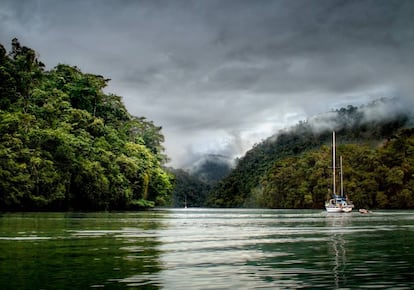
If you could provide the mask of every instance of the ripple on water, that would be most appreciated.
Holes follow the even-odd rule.
[[[0,238],[3,249],[2,262],[13,264],[18,271],[3,266],[3,281],[12,274],[20,273],[22,280],[35,281],[40,286],[53,280],[60,283],[62,289],[71,287],[61,278],[71,276],[67,283],[78,283],[80,289],[116,286],[122,288],[203,289],[279,289],[312,288],[321,289],[344,288],[384,288],[407,289],[413,288],[414,250],[414,228],[412,212],[383,213],[379,212],[368,216],[357,214],[328,216],[320,211],[224,210],[161,210],[157,212],[121,213],[88,213],[71,215],[67,218],[46,219],[47,224],[43,223],[43,214],[34,215],[34,220],[7,218],[7,223],[0,224]],[[57,266],[52,271],[46,266],[40,270],[40,264]],[[50,239],[57,240],[50,242],[35,242]],[[33,265],[34,256],[40,263]],[[56,260],[57,254],[65,259]]]
[[[31,240],[35,241],[44,240],[48,240],[52,239],[52,237],[38,236],[17,236],[13,237],[0,237],[0,240],[20,241],[31,241]]]

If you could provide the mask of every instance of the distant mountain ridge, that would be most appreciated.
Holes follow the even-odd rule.
[[[298,156],[308,151],[317,149],[330,142],[332,129],[337,131],[338,144],[369,144],[372,148],[392,137],[402,129],[412,125],[412,116],[403,106],[399,105],[397,99],[381,99],[361,107],[350,106],[313,117],[296,125],[288,130],[284,130],[256,145],[239,159],[236,166],[227,177],[222,180],[208,193],[206,205],[214,207],[229,207],[260,206],[255,202],[251,198],[262,180],[277,161],[290,156]]]
[[[174,207],[182,207],[186,205],[190,207],[200,207],[205,205],[207,193],[221,180],[231,172],[231,166],[228,161],[229,157],[215,154],[210,154],[199,160],[190,170],[174,169],[170,169],[175,177],[175,187],[172,194],[172,202]]]

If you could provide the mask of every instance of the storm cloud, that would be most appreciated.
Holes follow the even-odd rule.
[[[36,50],[49,69],[60,63],[75,65],[85,72],[100,74],[111,79],[107,91],[122,96],[129,111],[135,116],[144,116],[162,126],[166,141],[165,146],[174,166],[188,166],[205,153],[226,155],[232,158],[245,152],[249,147],[279,130],[312,116],[342,106],[363,104],[384,97],[391,97],[409,106],[413,106],[414,44],[414,2],[409,0],[341,1],[332,0],[260,1],[198,1],[162,0],[120,1],[93,0],[55,1],[50,0],[14,1],[3,0],[0,4],[0,42],[6,47],[15,36],[23,44]]]

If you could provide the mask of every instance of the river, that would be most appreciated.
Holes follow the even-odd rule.
[[[320,210],[205,209],[156,209],[140,212],[99,213],[0,213],[0,289],[255,289],[338,289],[343,288],[378,289],[414,289],[414,211],[376,211],[365,215],[355,212],[348,214],[328,214]]]

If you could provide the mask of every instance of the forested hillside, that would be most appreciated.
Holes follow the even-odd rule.
[[[172,195],[172,205],[175,207],[183,207],[185,204],[190,207],[200,207],[205,206],[208,192],[221,180],[231,172],[231,166],[228,161],[228,158],[224,156],[210,154],[208,155],[188,170],[176,169],[170,169],[175,177],[175,186]]]
[[[120,97],[102,92],[108,81],[103,76],[83,73],[77,68],[61,64],[48,72],[37,58],[34,50],[20,45],[17,39],[13,39],[10,53],[0,44],[0,210],[83,210],[126,209],[151,206],[167,202],[172,189],[171,176],[161,167],[166,158],[163,154],[161,127],[155,126],[151,121],[129,115]]]
[[[413,138],[411,130],[400,131],[408,124],[409,116],[405,113],[397,112],[376,118],[369,117],[367,112],[374,112],[379,105],[387,108],[387,103],[394,100],[382,100],[360,108],[352,106],[331,112],[328,116],[323,116],[299,124],[290,130],[283,132],[264,141],[248,151],[228,177],[222,180],[219,185],[210,192],[207,198],[207,205],[217,207],[244,207],[291,208],[323,208],[323,203],[330,189],[330,158],[331,129],[336,129],[338,143],[346,161],[344,167],[345,185],[347,192],[358,206],[389,208],[413,208],[412,198],[414,173]]]
[[[212,186],[208,183],[200,179],[200,177],[182,169],[170,169],[173,174],[174,174],[175,178],[174,188],[172,194],[172,206],[174,207],[183,208],[184,206],[193,207],[202,207],[205,205],[207,193],[210,191]]]
[[[346,144],[338,147],[337,153],[344,156],[343,169],[345,192],[358,208],[386,208],[401,209],[414,208],[414,129],[404,129],[397,135],[388,140],[384,145],[375,149],[367,145]],[[323,208],[323,204],[331,190],[331,148],[323,145],[321,149],[309,151],[300,156],[284,158],[274,163],[271,169],[263,176],[255,193],[251,198],[255,198],[255,203],[261,207],[282,208]]]

